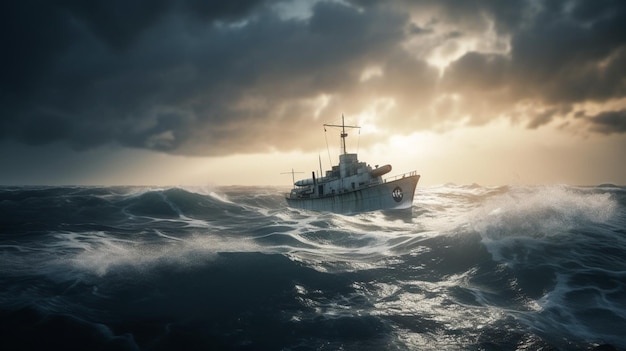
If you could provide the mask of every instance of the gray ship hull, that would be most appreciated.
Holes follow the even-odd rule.
[[[290,207],[316,211],[325,211],[346,214],[378,210],[397,209],[406,209],[411,208],[413,201],[415,191],[420,175],[411,175],[399,179],[352,191],[327,196],[315,197],[292,198],[288,196],[286,200]]]

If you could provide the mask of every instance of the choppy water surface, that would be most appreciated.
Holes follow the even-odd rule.
[[[596,187],[545,186],[535,187],[449,186],[418,188],[412,211],[378,212],[347,216],[286,208],[281,192],[286,189],[253,187],[197,188],[152,188],[126,187],[0,188],[0,350],[52,349],[159,350],[169,349],[310,350],[519,349],[626,349],[626,188],[608,185]]]

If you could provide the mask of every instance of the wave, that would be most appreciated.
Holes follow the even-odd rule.
[[[604,340],[620,346],[623,342],[617,333],[616,325],[626,325],[625,287],[621,282],[626,281],[626,260],[623,255],[626,244],[623,228],[624,224],[624,208],[620,205],[618,193],[605,191],[605,187],[581,187],[553,186],[549,187],[518,187],[487,200],[477,209],[471,213],[471,228],[480,234],[482,242],[495,261],[505,266],[499,269],[513,272],[508,282],[519,297],[526,300],[514,315],[537,331],[549,335],[561,335],[569,333],[588,340]]]
[[[618,325],[626,325],[626,230],[626,193],[622,187],[520,186],[481,187],[450,185],[418,189],[412,212],[377,212],[347,216],[286,208],[281,187],[176,187],[172,188],[120,187],[0,188],[0,254],[0,281],[6,289],[0,292],[0,329],[7,330],[1,337],[16,340],[10,333],[28,338],[44,334],[66,347],[76,344],[59,341],[74,327],[90,336],[76,343],[87,347],[104,343],[130,349],[170,348],[174,345],[200,348],[317,349],[327,347],[348,349],[537,348],[587,349],[604,344],[625,348]],[[22,320],[38,327],[20,329],[7,321]]]

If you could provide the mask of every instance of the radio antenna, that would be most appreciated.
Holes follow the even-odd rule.
[[[346,132],[346,128],[360,129],[362,127],[356,126],[346,126],[345,123],[344,115],[342,113],[342,123],[341,125],[331,124],[324,124],[324,127],[338,127],[342,129],[341,132],[340,136],[342,141],[341,145],[342,151],[341,149],[343,155],[347,154],[346,147],[345,139],[348,135]]]

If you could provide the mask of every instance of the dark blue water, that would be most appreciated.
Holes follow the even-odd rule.
[[[626,349],[626,187],[606,186],[487,187],[453,185],[418,189],[412,211],[371,213],[349,216],[286,209],[280,189],[255,187],[193,188],[90,187],[38,187],[0,188],[0,350],[296,350],[413,350],[417,349],[522,350],[601,350]]]

